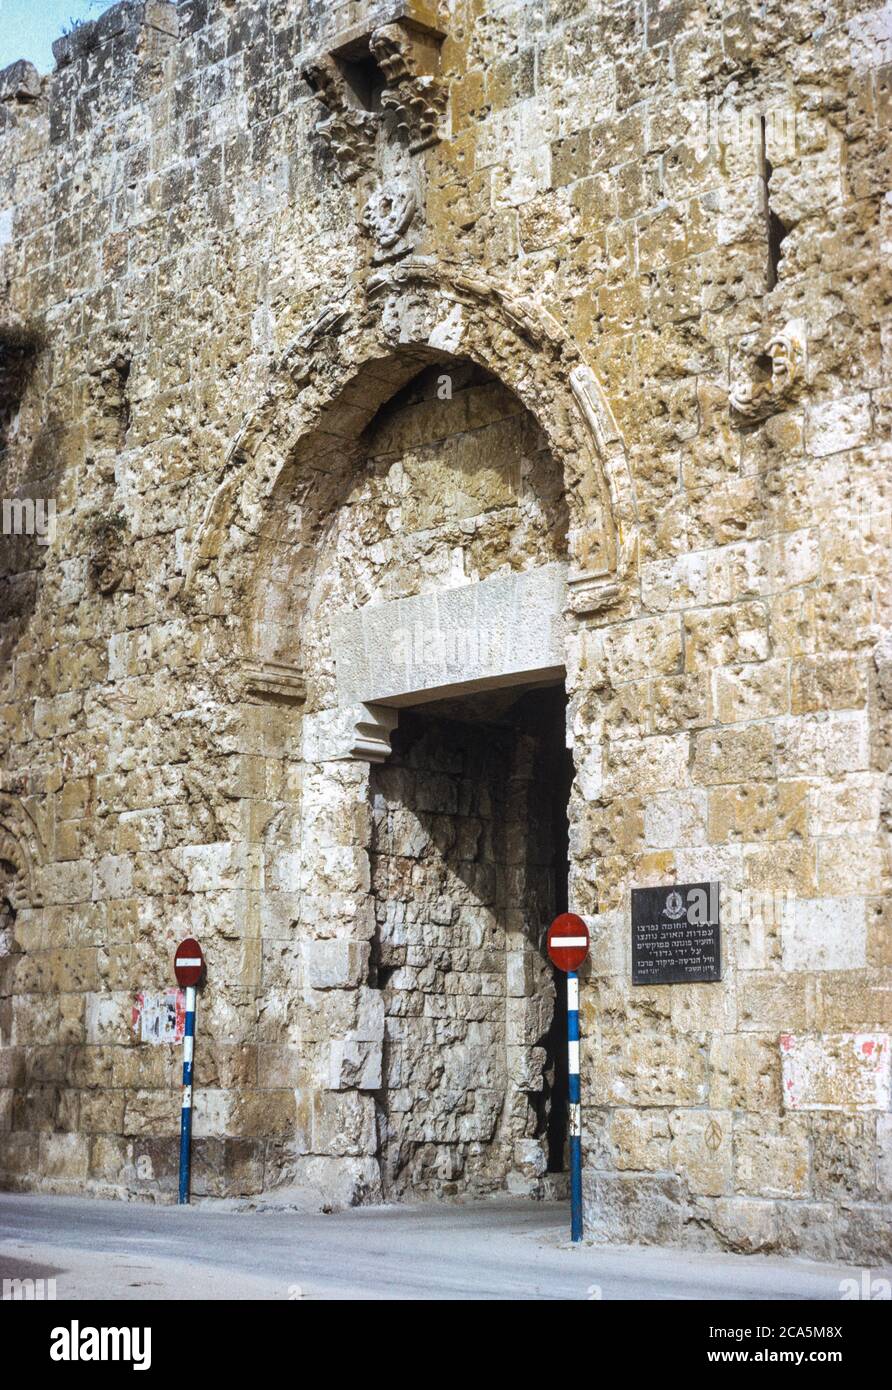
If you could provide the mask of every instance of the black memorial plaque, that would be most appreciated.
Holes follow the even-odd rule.
[[[718,883],[695,883],[665,887],[632,889],[632,985],[716,982],[721,979],[721,952]]]

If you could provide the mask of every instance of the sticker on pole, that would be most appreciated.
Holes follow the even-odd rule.
[[[181,987],[197,986],[204,967],[204,959],[202,951],[197,941],[192,938],[186,938],[177,948],[174,959],[174,969],[177,982]]]
[[[564,913],[555,918],[548,931],[547,944],[548,955],[555,966],[566,972],[576,971],[584,960],[589,950],[589,932],[584,920],[575,913]]]

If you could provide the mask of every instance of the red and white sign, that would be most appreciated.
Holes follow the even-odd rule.
[[[555,918],[548,931],[547,944],[548,954],[555,966],[566,972],[575,971],[584,961],[589,949],[589,931],[583,919],[575,913],[564,913]]]
[[[174,959],[174,969],[177,982],[181,987],[196,986],[200,978],[204,965],[204,959],[202,951],[197,941],[192,938],[186,938],[177,948]]]

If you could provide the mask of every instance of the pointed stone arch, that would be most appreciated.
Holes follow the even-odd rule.
[[[327,306],[291,343],[278,361],[260,404],[247,418],[228,450],[222,477],[193,539],[184,588],[189,603],[239,616],[238,652],[248,684],[275,698],[302,699],[300,673],[286,654],[284,611],[295,608],[295,585],[309,583],[323,519],[337,506],[360,453],[360,437],[379,409],[422,369],[435,363],[467,358],[488,370],[516,395],[538,422],[563,470],[569,512],[569,608],[578,613],[596,612],[616,604],[637,559],[637,508],[624,443],[594,372],[556,321],[530,300],[512,295],[481,274],[468,274],[424,258],[411,258],[378,273],[364,287]]]

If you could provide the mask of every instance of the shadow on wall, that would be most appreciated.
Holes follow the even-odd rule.
[[[28,388],[34,377],[42,342],[36,330],[0,328],[0,669],[10,667],[17,646],[26,633],[37,602],[40,573],[46,561],[46,537],[38,534],[36,519],[41,520],[40,530],[45,530],[46,507],[56,499],[61,468],[59,460],[62,423],[54,416],[40,426],[29,443],[22,419],[22,408]],[[40,509],[39,519],[34,516],[36,503]]]

